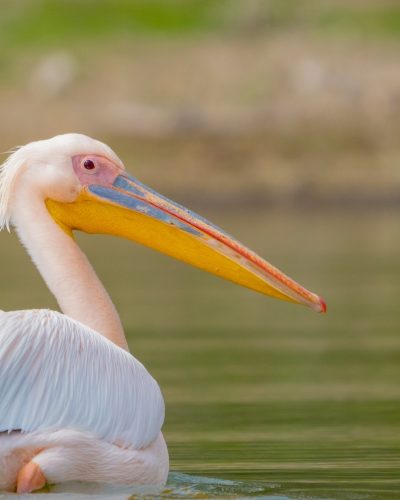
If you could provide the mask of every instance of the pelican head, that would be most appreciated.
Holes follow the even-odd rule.
[[[127,173],[121,160],[107,145],[81,134],[63,134],[47,140],[33,142],[18,149],[3,164],[0,175],[0,227],[9,227],[18,206],[18,200],[27,195],[40,197],[54,220],[66,233],[72,236],[74,230],[120,236],[155,249],[187,263],[258,292],[284,300],[306,305],[319,312],[327,310],[325,304],[319,296],[307,290],[220,229],[195,213],[155,192]]]

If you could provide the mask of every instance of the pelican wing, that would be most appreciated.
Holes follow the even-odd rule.
[[[30,310],[28,311],[0,312],[0,432],[20,429],[25,432],[42,431],[65,428],[73,428],[92,432],[102,439],[138,449],[147,446],[157,437],[164,421],[164,402],[158,385],[139,361],[129,354],[86,326],[60,313],[46,310]]]

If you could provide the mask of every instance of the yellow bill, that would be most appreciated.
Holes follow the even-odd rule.
[[[92,184],[84,187],[77,200],[68,204],[47,200],[47,207],[54,218],[66,231],[70,232],[75,229],[90,233],[109,234],[126,238],[137,242],[228,280],[261,293],[292,302],[306,305],[319,312],[326,312],[326,305],[320,297],[306,289],[217,227],[196,214],[150,189],[128,174],[124,173],[117,176],[111,185]]]

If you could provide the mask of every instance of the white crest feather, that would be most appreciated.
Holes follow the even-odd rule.
[[[9,231],[11,212],[10,210],[13,187],[18,174],[21,170],[24,164],[24,158],[18,154],[19,150],[18,148],[10,153],[12,153],[0,167],[0,230],[5,228]]]

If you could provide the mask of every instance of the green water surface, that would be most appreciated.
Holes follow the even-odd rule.
[[[105,237],[83,235],[78,238],[109,290],[121,314],[133,354],[141,360],[160,383],[166,402],[165,436],[170,449],[171,475],[167,488],[159,495],[172,498],[248,498],[394,499],[400,497],[400,307],[400,213],[365,213],[361,211],[354,213],[230,213],[217,212],[205,214],[310,289],[323,295],[328,304],[328,315],[317,314],[305,308],[266,298],[124,241]],[[1,233],[0,308],[7,309],[56,306],[14,237]],[[117,490],[112,493],[126,498],[128,493]],[[57,486],[52,492],[59,497],[63,490]]]

